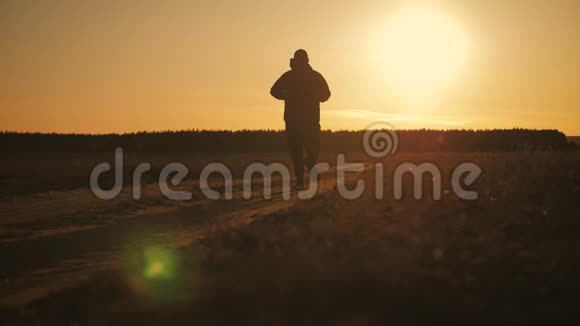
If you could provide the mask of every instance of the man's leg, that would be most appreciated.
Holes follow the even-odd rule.
[[[320,126],[319,122],[315,122],[307,126],[306,125],[304,130],[305,136],[304,144],[306,151],[306,159],[307,173],[309,173],[313,166],[317,164],[318,160],[319,153],[320,147]]]
[[[287,122],[286,125],[286,133],[288,146],[292,162],[293,162],[295,175],[296,175],[297,184],[303,184],[304,172],[303,147],[301,131],[301,127]]]

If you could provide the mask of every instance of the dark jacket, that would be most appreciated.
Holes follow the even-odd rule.
[[[292,70],[286,72],[275,82],[271,89],[271,95],[277,99],[285,101],[284,120],[287,122],[318,122],[320,119],[320,102],[324,102],[328,100],[331,94],[327,82],[321,74],[312,69],[310,65],[306,64],[304,65],[292,66]]]

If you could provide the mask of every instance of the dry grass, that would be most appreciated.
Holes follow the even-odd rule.
[[[124,266],[92,276],[88,281],[25,306],[6,310],[6,322],[28,324],[203,324],[293,325],[308,324],[349,325],[419,324],[488,324],[492,323],[521,324],[571,323],[577,320],[580,262],[580,227],[578,199],[580,192],[580,155],[568,153],[519,153],[398,155],[386,162],[386,192],[384,200],[377,200],[369,190],[360,200],[346,201],[333,191],[256,219],[248,225],[237,228],[219,228],[208,237],[177,250],[180,274],[172,281],[157,281],[145,285],[136,281],[131,271],[136,263],[130,259],[124,261]],[[408,178],[404,200],[393,201],[390,174],[400,161],[435,162],[443,171],[444,189],[449,189],[449,175],[453,167],[466,160],[478,163],[485,171],[476,186],[481,198],[473,202],[460,201],[450,192],[440,201],[411,199]],[[372,174],[366,172],[363,177],[372,186]],[[430,195],[428,182],[424,187]]]

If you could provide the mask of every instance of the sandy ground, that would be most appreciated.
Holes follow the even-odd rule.
[[[290,200],[283,200],[278,180],[274,179],[273,196],[268,200],[261,199],[261,189],[254,188],[255,199],[246,200],[241,197],[241,180],[234,181],[234,200],[209,200],[202,195],[196,182],[183,182],[179,189],[193,189],[194,199],[187,201],[175,201],[164,198],[155,184],[145,185],[141,200],[132,200],[130,187],[125,187],[118,197],[109,201],[98,199],[87,189],[52,192],[30,196],[20,196],[0,205],[0,255],[2,263],[0,274],[0,306],[15,306],[22,305],[75,285],[97,273],[109,269],[119,268],[124,252],[136,245],[163,243],[177,248],[187,246],[224,228],[237,228],[269,214],[288,209],[297,202],[297,193],[293,190]],[[326,192],[335,188],[336,181],[334,172],[330,171],[321,176],[318,192]],[[216,180],[212,186],[218,188],[224,184]],[[261,183],[260,179],[253,183]]]

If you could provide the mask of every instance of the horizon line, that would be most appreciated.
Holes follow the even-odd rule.
[[[229,132],[233,133],[240,132],[284,132],[284,129],[201,129],[194,128],[190,129],[177,129],[132,131],[119,133],[118,132],[98,133],[56,132],[58,131],[45,132],[41,131],[26,131],[0,130],[0,135],[12,134],[23,135],[50,135],[73,136],[122,136],[140,134],[151,134],[174,133],[209,132],[207,133],[218,132]],[[470,128],[453,128],[447,129],[425,128],[394,128],[395,131],[439,131],[443,132],[460,131],[471,131],[475,132],[488,131],[511,131],[515,130],[526,131],[556,131],[563,134],[567,137],[580,137],[580,135],[568,135],[564,132],[558,129],[541,129],[514,127],[512,128],[482,128],[478,129]],[[362,132],[369,129],[338,129],[334,130],[330,129],[321,129],[322,132],[329,132],[333,133],[340,132]],[[386,130],[385,128],[377,130]]]

